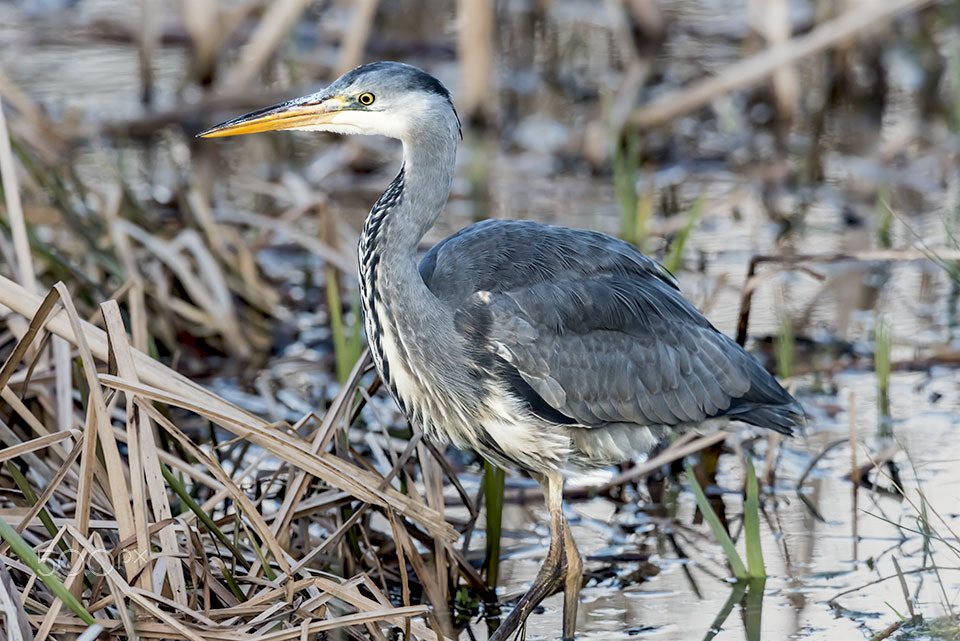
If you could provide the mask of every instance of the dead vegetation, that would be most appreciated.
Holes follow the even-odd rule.
[[[298,51],[279,53],[313,5],[303,0],[262,3],[180,2],[176,25],[157,20],[158,3],[146,0],[134,20],[81,25],[70,39],[136,43],[144,110],[136,114],[56,122],[0,69],[0,170],[6,206],[2,226],[0,418],[0,535],[0,606],[9,636],[16,639],[90,638],[102,629],[111,637],[246,640],[314,639],[334,629],[354,638],[387,639],[397,632],[417,640],[450,637],[491,593],[482,553],[469,545],[482,511],[482,493],[468,495],[456,465],[419,436],[383,419],[369,363],[357,347],[358,317],[350,302],[356,233],[328,194],[311,186],[338,166],[353,165],[357,173],[337,196],[368,202],[376,187],[362,178],[377,164],[357,146],[322,150],[307,179],[277,161],[294,148],[252,142],[240,152],[260,163],[240,177],[227,175],[231,160],[189,139],[213,114],[268,105],[383,51],[381,42],[368,47],[379,9],[400,22],[403,16],[373,0],[339,4],[341,23],[317,20],[321,53],[306,61]],[[657,42],[666,37],[663,16],[654,2],[606,3],[623,26],[611,37],[625,53],[624,81],[604,114],[591,113],[581,151],[594,166],[608,162],[615,139],[634,127],[650,128],[763,81],[802,59],[925,3],[921,0],[867,5],[790,39],[788,24],[771,25],[770,46],[715,76],[637,108],[637,97],[654,75],[655,61],[636,32]],[[291,356],[291,371],[320,370],[327,377],[299,403],[277,400],[272,380],[256,380],[260,413],[210,389],[214,375],[259,367],[280,344],[277,332],[303,331],[304,324],[334,326],[319,357]],[[466,110],[477,125],[496,126],[502,111],[486,97],[497,88],[495,3],[463,0],[457,9],[482,28],[458,31]],[[923,249],[754,258],[743,290],[741,339],[745,340],[751,297],[773,269],[755,274],[760,263],[780,263],[809,272],[828,262],[888,262],[932,259]],[[609,495],[689,455],[717,456],[727,436],[681,439],[645,463],[623,470],[600,487],[573,489],[570,499]],[[176,102],[157,107],[157,68],[164,42],[180,42],[188,54]],[[674,240],[700,221],[660,220],[652,235],[670,237],[677,266],[683,268],[684,246]],[[637,220],[649,221],[655,198],[627,180]],[[772,486],[778,442],[770,440],[764,477]],[[263,253],[299,259],[264,267]],[[955,248],[937,253],[945,267],[957,264]],[[103,170],[93,182],[82,174],[92,164]],[[561,85],[552,59],[543,73]],[[700,539],[680,527],[683,545]],[[861,478],[878,467],[853,465]],[[542,6],[532,21],[549,22]]]

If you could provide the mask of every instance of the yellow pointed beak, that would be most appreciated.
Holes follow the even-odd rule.
[[[348,103],[341,95],[312,99],[300,98],[240,116],[217,125],[198,134],[197,137],[222,137],[278,130],[290,130],[330,123],[334,115],[348,108]]]

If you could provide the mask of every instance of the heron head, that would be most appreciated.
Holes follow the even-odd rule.
[[[406,141],[424,133],[458,136],[460,126],[449,92],[436,78],[413,66],[396,62],[376,62],[361,66],[345,74],[323,90],[229,120],[200,133],[199,137],[219,137],[275,130],[325,131],[341,134],[382,135]]]

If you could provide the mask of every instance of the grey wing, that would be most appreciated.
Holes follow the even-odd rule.
[[[756,360],[715,328],[681,295],[673,280],[658,265],[629,245],[605,235],[527,223],[497,221],[473,226],[444,242],[425,257],[420,271],[431,290],[455,309],[456,326],[474,348],[477,360],[486,360],[517,396],[527,402],[531,410],[551,420],[590,427],[621,423],[652,425],[696,424],[712,417],[727,416],[789,434],[802,414],[798,404]]]

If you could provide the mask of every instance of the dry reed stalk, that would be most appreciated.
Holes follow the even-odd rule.
[[[182,230],[172,241],[164,241],[126,220],[117,220],[116,225],[125,234],[146,248],[174,273],[191,299],[205,312],[206,316],[191,314],[185,301],[175,298],[168,301],[170,306],[222,335],[229,346],[241,356],[249,354],[250,347],[241,330],[233,298],[219,265],[195,231],[191,229]]]
[[[72,593],[76,594],[82,591],[85,564],[88,553],[86,549],[75,545],[72,546],[71,565],[67,577],[63,582],[65,587]],[[55,599],[44,617],[35,637],[35,641],[44,641],[55,623],[63,604],[61,600]],[[49,550],[52,554],[56,547],[51,545]],[[64,534],[69,530],[64,526]]]
[[[72,392],[73,384],[71,362],[71,345],[60,337],[53,337],[51,342],[55,377],[55,394],[57,425],[59,431],[66,431],[73,428],[73,403]]]
[[[331,580],[320,577],[313,579],[315,587],[363,611],[375,611],[384,607],[385,603],[372,600],[362,595],[354,586],[351,590],[348,584],[338,584]],[[438,641],[438,636],[422,624],[411,621],[411,632],[417,637],[426,641]],[[392,623],[402,625],[402,615],[386,619]],[[375,589],[370,589],[371,593],[375,595],[380,591]],[[368,589],[372,587],[368,585]]]
[[[869,250],[844,253],[777,255],[754,255],[749,262],[746,281],[741,292],[741,301],[738,318],[736,342],[742,346],[745,344],[753,294],[759,284],[772,277],[772,273],[758,274],[757,269],[760,264],[777,264],[781,270],[801,270],[814,275],[806,265],[813,264],[824,264],[850,262],[894,262],[927,261],[939,262],[960,260],[960,250],[947,248],[927,248],[919,249],[909,248],[907,249],[891,249]]]
[[[25,331],[18,336],[18,342],[0,371],[0,389],[5,389],[15,371],[27,355],[33,341],[40,332],[50,315],[57,305],[59,296],[57,292],[51,290],[37,306],[35,314],[31,315],[31,319]]]
[[[819,26],[809,33],[794,38],[782,44],[771,47],[729,67],[716,76],[695,82],[690,87],[669,93],[649,104],[638,109],[629,120],[632,125],[641,128],[654,127],[697,109],[722,94],[756,84],[785,66],[838,44],[885,20],[905,12],[915,10],[931,3],[931,0],[890,0],[865,4]]]
[[[144,398],[189,410],[203,416],[231,432],[248,440],[298,468],[314,475],[366,502],[375,504],[383,508],[391,507],[423,525],[432,535],[455,540],[459,535],[439,514],[423,505],[422,501],[404,495],[391,488],[379,488],[380,477],[329,453],[315,454],[298,438],[290,436],[272,427],[263,420],[248,414],[208,392],[202,395],[193,394],[189,397],[172,394],[162,389],[141,384],[134,385],[109,375],[100,375],[100,382],[113,389],[132,392]]]
[[[6,101],[31,127],[34,139],[43,141],[36,147],[48,157],[52,157],[52,150],[61,146],[63,141],[59,139],[56,129],[49,120],[42,109],[0,68],[0,101]]]
[[[143,281],[129,238],[118,223],[121,219],[119,214],[122,197],[122,191],[120,185],[114,185],[109,188],[105,197],[105,204],[103,209],[104,217],[107,222],[111,240],[131,286],[127,299],[131,321],[131,330],[133,346],[140,351],[145,351],[147,347],[147,317]]]
[[[306,634],[310,635],[324,631],[368,622],[387,621],[398,617],[409,618],[425,614],[429,609],[425,606],[411,606],[360,612],[311,624],[305,627]],[[302,631],[296,630],[286,630],[282,631],[264,634],[250,638],[250,641],[285,641],[296,638],[301,635]]]
[[[126,400],[126,430],[133,516],[137,546],[138,577],[137,584],[140,589],[149,590],[153,588],[149,561],[151,554],[150,542],[148,532],[148,521],[143,464],[145,458],[140,450],[140,440],[139,431],[143,429],[132,398],[128,396]],[[101,311],[111,347],[111,355],[119,374],[126,377],[136,376],[119,307],[114,299],[101,304]]]
[[[172,513],[160,467],[160,452],[155,442],[154,427],[149,417],[139,412],[132,398],[128,398],[127,411],[128,425],[135,424],[135,429],[127,431],[128,445],[131,450],[130,460],[136,460],[150,499],[154,520],[159,521],[172,520]],[[154,578],[157,590],[161,591],[165,572],[175,602],[186,604],[186,585],[181,565],[176,559],[180,552],[175,529],[172,525],[161,529],[159,536],[164,562]],[[102,306],[111,348],[120,376],[136,382],[137,378],[135,366],[118,307],[114,301],[109,301]],[[135,495],[139,501],[144,499],[142,488]],[[140,457],[134,457],[135,451]],[[135,412],[135,418],[130,417]]]
[[[225,29],[218,0],[181,0],[179,4],[181,19],[191,39],[191,75],[198,80],[203,80],[212,70],[225,37],[233,29]]]
[[[493,81],[495,25],[495,8],[493,0],[458,0],[458,56],[460,64],[462,88],[458,100],[458,104],[467,120],[491,120],[496,114],[494,113],[495,103],[489,98],[494,94],[492,85]]]
[[[0,558],[0,609],[5,619],[8,641],[33,641],[33,637],[20,594],[17,590],[2,558]]]
[[[94,360],[82,330],[81,321],[74,306],[71,295],[63,283],[57,283],[54,287],[58,292],[66,315],[74,332],[78,336],[77,344],[83,371],[89,390],[88,402],[90,410],[85,428],[99,438],[87,438],[88,448],[84,452],[84,457],[89,459],[89,468],[91,472],[96,463],[96,445],[98,440],[103,454],[112,506],[117,518],[120,537],[125,538],[136,534],[126,477],[128,472],[127,467],[120,455],[110,420],[102,390],[97,378],[97,371]],[[128,575],[132,576],[137,569],[137,564],[131,557],[124,561]],[[86,533],[86,517],[81,516],[78,522],[82,526],[79,531]]]
[[[377,10],[378,0],[354,0],[349,4],[353,5],[351,18],[348,26],[341,38],[340,52],[338,58],[336,68],[336,75],[342,75],[363,62],[363,55]]]
[[[29,243],[27,236],[26,227],[16,174],[14,159],[11,147],[9,133],[3,109],[2,101],[0,101],[0,177],[3,185],[7,215],[10,225],[16,260],[16,267],[19,280],[29,291],[35,291],[37,286]]]
[[[155,617],[183,635],[191,641],[203,641],[204,638],[161,609],[151,600],[138,590],[130,586],[114,568],[104,560],[104,555],[97,554],[97,547],[77,529],[68,525],[66,529],[75,542],[80,545],[100,567],[100,571],[110,580],[114,581],[124,596],[141,607]],[[190,613],[196,618],[200,618],[199,613]]]
[[[126,606],[126,601],[122,589],[112,577],[106,577],[106,582],[112,598],[112,603],[116,604],[116,609],[120,618],[123,629],[126,634],[128,639],[136,639],[136,633],[130,612]],[[103,545],[102,540],[98,533],[94,533],[92,540],[97,552],[105,555],[108,554]],[[143,612],[139,608],[137,612]]]
[[[47,448],[48,446],[71,437],[78,438],[83,434],[75,429],[65,433],[61,432],[46,435],[8,448],[0,449],[0,462],[2,462],[32,452]]]
[[[584,496],[594,493],[602,493],[627,483],[635,481],[666,464],[707,448],[726,439],[730,436],[729,432],[721,431],[711,435],[694,437],[692,432],[689,438],[682,438],[668,447],[658,455],[622,473],[597,488],[573,488],[564,494],[569,498]]]
[[[626,0],[625,4],[637,22],[643,29],[645,35],[653,38],[657,38],[663,35],[666,24],[662,9],[656,0]]]
[[[329,408],[316,432],[311,446],[314,453],[319,454],[326,450],[335,431],[355,395],[355,391],[361,377],[371,360],[369,351],[365,349],[364,353],[354,366],[333,402]],[[278,536],[289,528],[294,513],[305,493],[309,480],[305,472],[300,470],[288,485],[286,496],[274,520],[273,532]]]
[[[219,220],[233,222],[269,231],[278,236],[283,240],[291,242],[303,248],[322,259],[325,263],[333,265],[345,274],[354,274],[357,268],[354,256],[343,250],[336,249],[329,244],[318,238],[298,230],[289,220],[277,219],[251,212],[231,211],[223,213]],[[356,247],[356,238],[352,237],[340,245],[345,247]]]
[[[199,188],[194,183],[187,191],[186,202],[201,229],[206,240],[206,244],[228,269],[223,278],[228,282],[237,278],[231,279],[231,272],[236,271],[240,278],[235,289],[252,304],[266,314],[274,314],[279,302],[278,296],[274,290],[261,282],[256,264],[256,259],[242,236],[233,229],[219,224],[215,219],[209,203]]]
[[[235,90],[249,85],[282,41],[301,14],[310,5],[310,0],[276,0],[268,5],[267,9],[259,24],[242,50],[239,60],[226,76],[222,84],[226,88]]]
[[[443,494],[443,476],[442,471],[435,457],[429,451],[422,439],[417,447],[427,506],[433,508],[442,516],[444,515],[445,501]],[[435,578],[439,593],[439,597],[443,603],[447,603],[449,595],[448,569],[451,565],[447,557],[448,542],[439,539],[434,539],[434,564]]]
[[[155,52],[159,43],[161,25],[157,15],[156,6],[156,0],[140,0],[140,14],[138,40],[138,47],[141,87],[141,103],[148,106],[153,102],[154,86],[153,61]]]
[[[47,502],[63,481],[67,474],[73,464],[79,456],[82,449],[85,436],[82,433],[73,449],[66,458],[53,478],[44,489],[44,491],[38,498],[36,502],[22,519],[15,529],[18,533],[22,533],[44,507]],[[0,549],[0,554],[5,553],[7,545],[6,542]]]
[[[218,463],[205,452],[197,446],[177,427],[158,411],[149,404],[137,401],[140,410],[149,415],[155,423],[180,442],[182,446],[216,478],[230,493],[231,497],[238,503],[246,518],[250,521],[258,535],[266,544],[273,554],[282,571],[286,574],[291,574],[291,568],[281,547],[263,517],[244,492],[233,483],[231,478],[222,469]]]
[[[53,553],[59,549],[59,544],[61,540],[66,533],[66,527],[61,527],[48,543],[46,551],[39,557],[42,563],[47,564]],[[22,591],[23,598],[22,600],[25,604],[34,585],[38,578],[36,574],[30,573],[28,568],[29,577]]]
[[[751,0],[748,4],[748,22],[753,29],[758,32],[770,47],[781,46],[789,41],[791,36],[791,26],[788,6],[786,0]],[[792,65],[786,64],[772,72],[772,84],[777,106],[778,116],[790,120],[797,107],[800,88],[796,70]]]
[[[139,379],[145,383],[134,385],[122,379],[105,375],[100,378],[102,382],[112,387],[189,409],[209,418],[235,434],[246,438],[280,458],[363,501],[394,509],[417,522],[433,535],[452,540],[459,538],[457,533],[437,512],[388,487],[376,490],[382,478],[329,454],[319,455],[309,450],[300,439],[286,435],[270,427],[267,422],[231,404],[139,351],[131,350]],[[105,361],[110,357],[105,332],[82,321],[74,322],[62,311],[51,315],[47,321],[49,330],[75,344],[82,339],[94,355]],[[10,280],[0,276],[0,304],[6,304],[24,317],[32,317],[41,305],[41,300]]]
[[[403,545],[404,554],[412,567],[429,599],[434,605],[434,610],[430,612],[430,617],[435,623],[435,629],[440,637],[457,638],[453,632],[451,615],[446,601],[440,599],[444,591],[437,580],[436,576],[430,569],[417,550],[411,537],[401,522],[394,531],[397,546]]]

